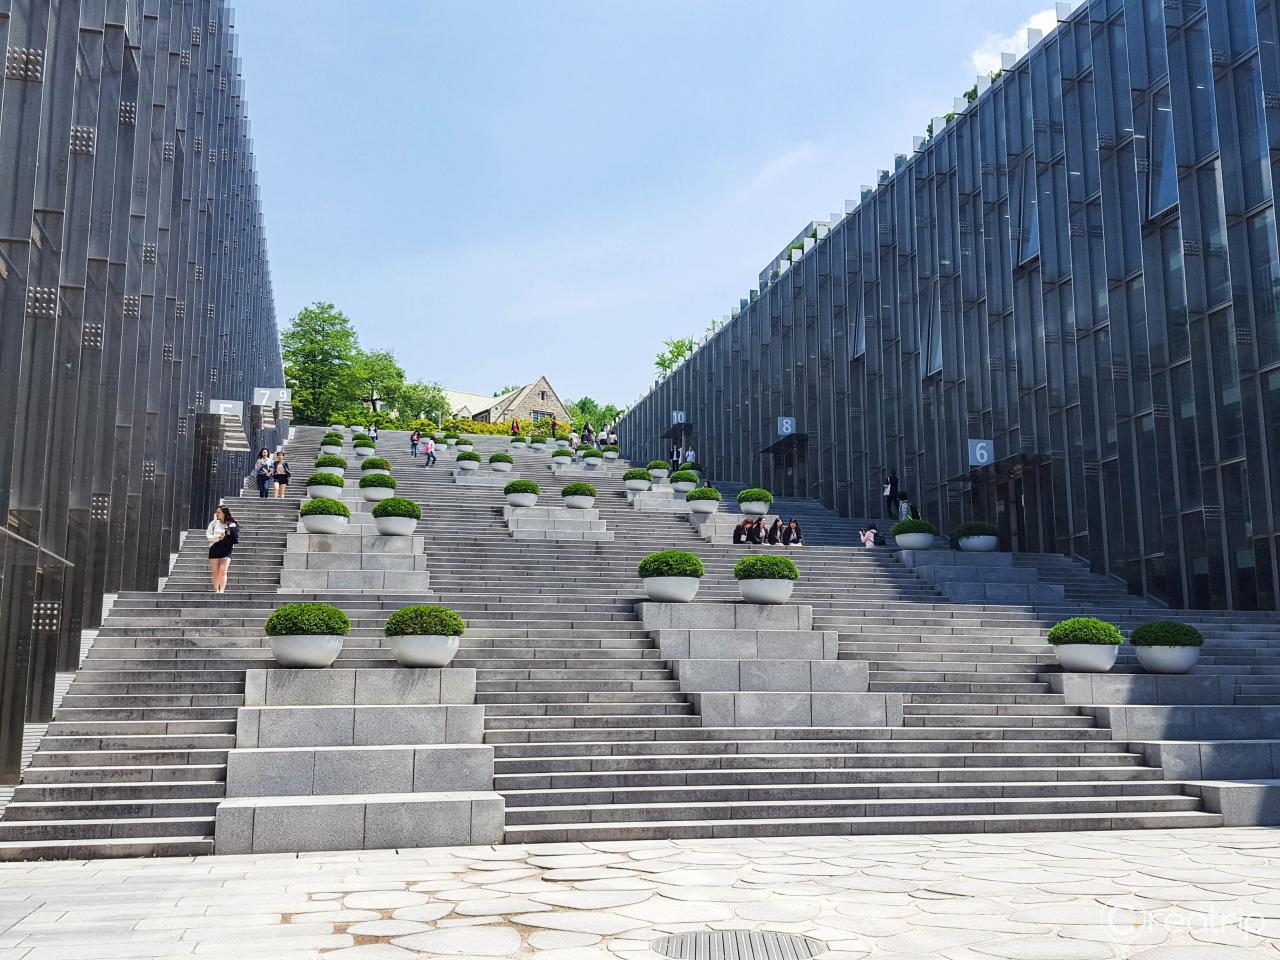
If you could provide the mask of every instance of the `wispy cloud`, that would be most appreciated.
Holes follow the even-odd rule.
[[[1020,56],[1028,51],[1027,36],[1028,28],[1038,29],[1047,34],[1056,26],[1057,17],[1055,8],[1049,8],[1035,14],[1009,34],[989,33],[970,54],[970,62],[978,74],[990,74],[1001,68],[1001,53],[1005,52]]]

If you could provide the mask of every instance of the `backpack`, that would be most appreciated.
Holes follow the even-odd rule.
[[[228,539],[233,546],[238,544],[240,539],[239,536],[238,523],[233,522],[227,526],[226,531]]]

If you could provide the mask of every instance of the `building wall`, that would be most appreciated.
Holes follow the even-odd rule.
[[[6,523],[0,534],[0,780],[14,778],[24,721],[48,719],[54,670],[75,668],[80,630],[100,621],[103,591],[154,588],[183,529],[204,523],[218,497],[240,487],[251,455],[198,449],[197,417],[212,399],[241,400],[251,446],[275,445],[277,428],[250,414],[254,388],[283,386],[268,262],[230,9],[221,0],[14,0],[0,3],[0,34],[6,43],[6,69],[0,84],[0,398],[0,490]]]
[[[769,267],[729,323],[630,410],[619,431],[631,457],[663,455],[673,410],[684,411],[702,460],[718,476],[761,483],[779,493],[814,496],[846,515],[878,516],[883,470],[896,466],[904,488],[944,531],[965,519],[996,520],[1009,546],[1073,554],[1174,606],[1276,608],[1280,497],[1280,282],[1270,149],[1280,145],[1280,33],[1276,0],[1090,0],[957,115],[863,192],[860,204],[832,225],[818,224],[787,263]],[[778,416],[794,416],[801,441],[784,454],[760,453],[775,441]],[[996,465],[970,468],[968,439],[994,440]]]
[[[554,390],[545,378],[540,378],[531,388],[510,407],[502,412],[501,421],[506,422],[517,419],[526,424],[531,423],[535,411],[553,415],[560,424],[567,424],[571,419],[565,407]]]

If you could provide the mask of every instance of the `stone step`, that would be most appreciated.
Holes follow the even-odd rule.
[[[213,854],[213,838],[211,833],[189,836],[162,836],[116,839],[68,839],[61,832],[58,839],[41,840],[25,839],[14,841],[0,841],[0,862],[31,860],[79,860],[145,857],[183,857]]]

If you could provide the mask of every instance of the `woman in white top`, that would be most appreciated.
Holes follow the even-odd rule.
[[[206,537],[210,544],[208,553],[211,573],[211,585],[214,592],[220,594],[225,593],[230,559],[234,546],[239,540],[238,525],[226,506],[219,506],[215,511],[214,517],[206,530]]]

